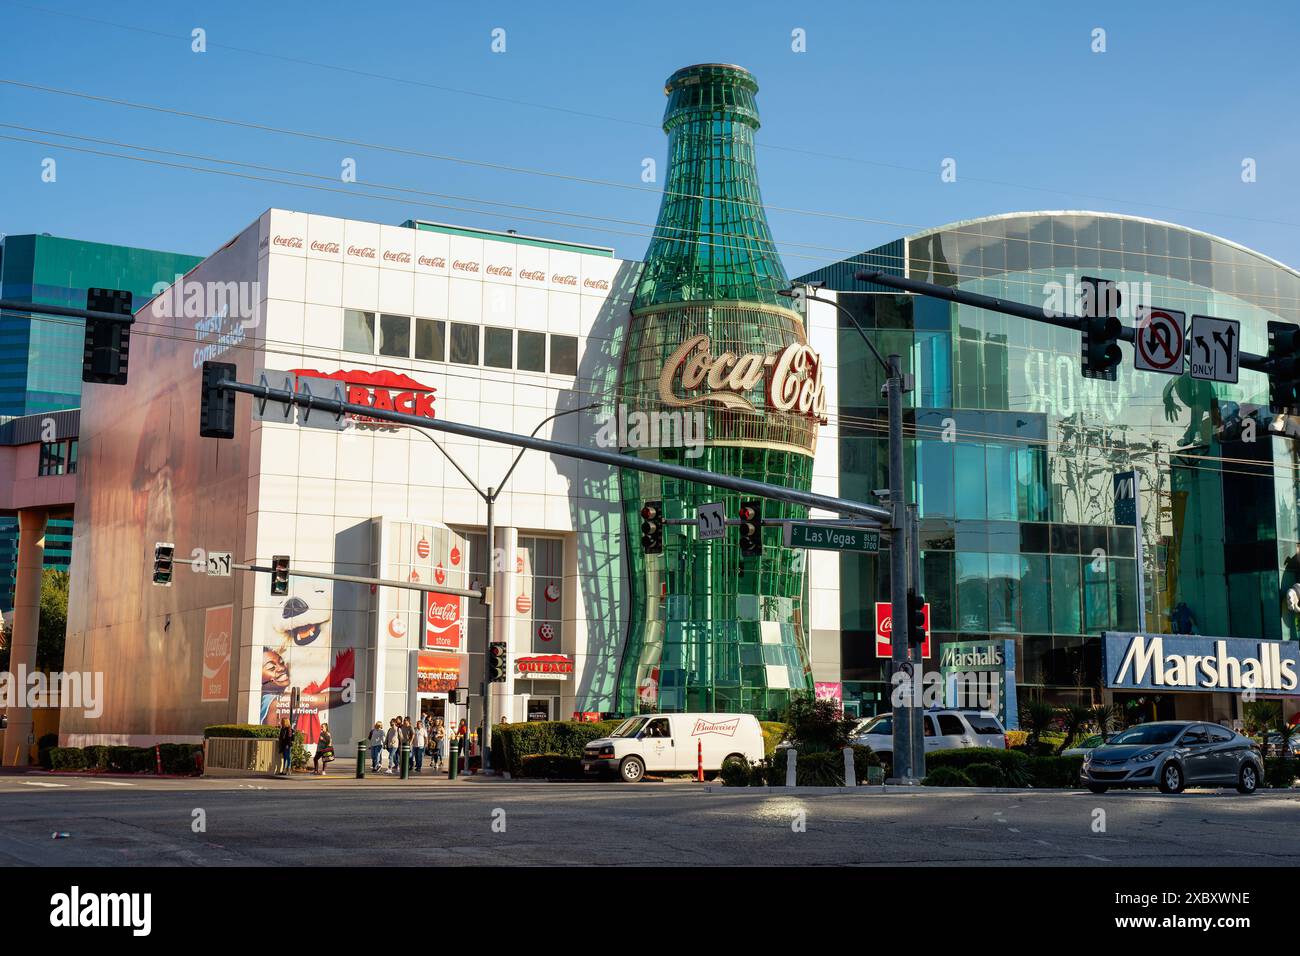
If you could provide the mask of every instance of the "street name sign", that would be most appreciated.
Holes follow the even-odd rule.
[[[787,526],[785,543],[787,547],[827,550],[875,552],[879,550],[880,534],[876,529],[840,526],[810,522],[791,522]]]

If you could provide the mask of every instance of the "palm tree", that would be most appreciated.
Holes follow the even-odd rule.
[[[1057,716],[1057,710],[1055,706],[1041,699],[1029,699],[1022,705],[1020,714],[1022,722],[1029,731],[1029,743],[1033,752],[1037,752],[1040,738],[1042,733],[1050,729]]]
[[[1061,712],[1064,725],[1065,735],[1056,752],[1058,756],[1070,745],[1083,729],[1093,718],[1093,708],[1075,703],[1070,703],[1065,706]]]
[[[1121,716],[1118,707],[1113,704],[1101,704],[1091,708],[1089,722],[1095,725],[1104,738],[1108,737],[1119,725]]]

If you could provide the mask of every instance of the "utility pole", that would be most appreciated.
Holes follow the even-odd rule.
[[[888,782],[916,785],[924,772],[922,748],[920,765],[914,749],[914,726],[918,723],[915,702],[922,675],[912,657],[906,622],[909,618],[907,594],[909,573],[910,523],[904,493],[904,466],[902,404],[905,386],[899,354],[888,356],[888,375],[885,385],[888,419],[889,506],[891,511],[890,554],[891,627],[890,632],[892,670],[891,695],[896,705],[898,700],[898,674],[904,675],[902,686],[908,691],[901,706],[893,706],[893,739],[892,776]]]

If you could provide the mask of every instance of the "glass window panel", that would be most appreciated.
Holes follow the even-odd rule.
[[[504,328],[488,327],[484,329],[484,365],[499,368],[513,368],[513,330]]]
[[[1060,634],[1077,634],[1081,632],[1082,613],[1079,557],[1067,555],[1053,555],[1050,560],[1053,631]]]
[[[546,372],[546,334],[542,333],[519,330],[517,346],[518,354],[518,369],[526,371]]]
[[[991,554],[989,558],[989,625],[991,631],[1020,632],[1021,609],[1020,568],[1021,559],[1019,555],[1003,554]]]
[[[344,325],[343,346],[344,350],[372,355],[375,351],[375,318],[374,313],[348,309],[344,309]]]
[[[572,336],[552,334],[550,338],[550,370],[551,374],[570,375],[577,375],[577,338]]]
[[[960,552],[956,554],[956,565],[959,629],[963,631],[988,632],[989,628],[988,575],[988,555],[980,553]]]
[[[956,510],[958,518],[985,518],[987,505],[986,493],[985,448],[981,445],[957,443],[954,451],[955,463],[955,473],[961,478],[956,483]]]
[[[987,515],[989,519],[1014,520],[1017,515],[1015,449],[996,444],[991,444],[986,447],[986,476],[988,500]],[[965,481],[965,473],[960,471]]]
[[[920,471],[919,504],[921,517],[942,516],[952,516],[954,503],[953,452],[955,443],[938,440],[926,440],[918,443],[918,451]]]
[[[1020,556],[1021,570],[1022,626],[1025,633],[1035,632],[1046,633],[1051,632],[1051,613],[1049,571],[1048,566],[1049,558],[1045,555],[1030,554]]]
[[[452,322],[451,327],[450,352],[450,361],[459,364],[475,365],[479,364],[479,337],[480,329],[479,325]]]
[[[417,319],[416,324],[415,358],[425,360],[442,362],[446,360],[446,324],[443,320]]]
[[[382,314],[380,320],[379,354],[394,357],[410,357],[411,317]]]
[[[1082,564],[1084,587],[1085,631],[1092,632],[1108,629],[1111,623],[1111,603],[1109,581],[1109,562],[1103,559],[1083,558]]]

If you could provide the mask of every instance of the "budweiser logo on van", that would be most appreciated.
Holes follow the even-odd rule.
[[[552,274],[552,282],[556,284],[573,286],[577,286],[577,277],[574,275],[568,275]]]
[[[284,236],[277,234],[273,239],[272,243],[274,246],[287,248],[300,249],[303,247],[303,241],[301,237],[293,236]]]
[[[340,244],[336,242],[326,242],[315,240],[310,243],[310,249],[315,252],[331,254],[338,254],[340,251]]]
[[[476,261],[467,261],[455,260],[452,264],[452,268],[459,271],[463,271],[473,273],[479,273],[479,263]]]
[[[520,274],[520,278],[529,281],[544,282],[546,277],[543,270],[521,270]]]
[[[374,247],[359,247],[348,245],[346,255],[353,257],[374,260],[376,257],[376,251]]]
[[[446,268],[446,261],[444,257],[438,256],[431,257],[427,256],[420,256],[417,260],[418,265],[429,268],[437,268],[441,269]]]
[[[505,277],[513,277],[513,267],[502,265],[488,265],[485,271],[489,275]]]
[[[691,733],[692,737],[707,734],[715,734],[724,735],[729,737],[734,736],[739,724],[739,718],[715,722],[702,719],[697,719]]]
[[[385,262],[393,262],[403,264],[409,264],[412,258],[410,253],[404,252],[385,251],[382,257]]]
[[[610,286],[609,280],[601,279],[586,278],[583,282],[584,288],[600,290],[608,290]]]

